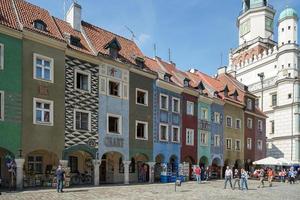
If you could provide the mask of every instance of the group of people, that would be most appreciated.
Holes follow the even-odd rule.
[[[298,168],[298,172],[293,168],[295,167],[291,167],[288,171],[286,169],[282,169],[279,173],[280,181],[284,183],[284,181],[285,183],[287,179],[290,184],[294,184],[296,180],[296,178],[300,179],[300,168]]]
[[[198,165],[194,170],[194,172],[196,176],[197,183],[200,184],[202,180],[206,180],[207,182],[208,178],[209,170],[208,166],[205,170],[204,167],[201,167],[201,169]]]
[[[226,168],[225,174],[225,178],[224,189],[226,189],[227,185],[228,181],[229,182],[231,187],[233,190],[236,188],[236,184],[238,184],[238,188],[241,190],[248,190],[248,176],[249,178],[247,171],[243,168],[240,169],[242,170],[236,169],[235,168],[233,173],[232,169],[228,166]],[[232,185],[232,180],[234,180],[234,182]]]

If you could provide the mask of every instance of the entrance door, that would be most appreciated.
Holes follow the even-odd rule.
[[[105,183],[106,181],[106,160],[102,160],[100,167],[100,183]]]

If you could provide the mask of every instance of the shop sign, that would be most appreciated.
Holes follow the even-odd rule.
[[[123,138],[107,137],[106,137],[104,142],[105,144],[105,146],[110,147],[123,147],[124,143],[124,139]]]

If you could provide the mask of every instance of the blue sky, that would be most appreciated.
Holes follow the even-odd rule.
[[[221,54],[223,54],[223,65],[227,65],[228,61],[228,53],[231,48],[236,48],[238,43],[238,34],[236,24],[236,19],[242,7],[242,0],[76,0],[83,7],[83,20],[87,21],[105,29],[126,37],[131,39],[131,35],[125,26],[133,30],[136,36],[135,40],[144,53],[150,57],[154,57],[154,43],[158,49],[156,55],[168,61],[168,49],[171,48],[171,60],[182,70],[187,70],[190,68],[196,68],[211,75],[215,74],[217,68],[221,66]],[[63,0],[27,0],[30,2],[48,10],[56,17],[63,18],[64,6]],[[300,15],[300,0],[270,0],[270,3],[277,9],[276,20],[280,12],[284,9],[287,4],[296,9]],[[67,9],[73,0],[67,0]],[[275,34],[275,40],[277,40],[277,34]]]

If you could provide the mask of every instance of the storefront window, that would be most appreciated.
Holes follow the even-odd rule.
[[[41,174],[43,171],[42,167],[43,165],[43,160],[42,156],[28,156],[28,171],[30,171],[32,173]]]
[[[74,156],[70,156],[69,159],[69,165],[71,173],[75,173],[78,172],[78,158]]]

